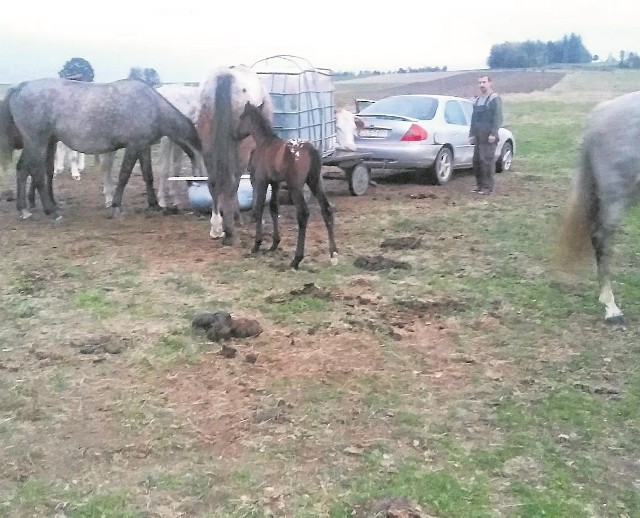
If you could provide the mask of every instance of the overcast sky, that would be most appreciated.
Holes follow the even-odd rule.
[[[395,70],[399,68],[437,66],[455,70],[485,68],[491,46],[507,41],[520,42],[527,40],[555,41],[572,32],[579,35],[588,51],[604,59],[610,54],[618,58],[620,50],[640,52],[640,0],[584,0],[580,3],[551,0],[495,2],[408,0],[399,1],[303,0],[299,1],[261,0],[156,1],[110,0],[95,2],[88,0],[15,0],[3,2],[0,20],[0,84],[54,76],[71,57],[83,57],[93,65],[96,81],[110,81],[126,77],[133,66],[155,68],[163,82],[201,81],[217,66],[240,64],[252,65],[255,61],[277,54],[289,54],[304,57],[314,66],[338,71]]]

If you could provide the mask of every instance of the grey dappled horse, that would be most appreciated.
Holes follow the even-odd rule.
[[[637,202],[640,196],[640,91],[623,95],[598,105],[593,111],[587,123],[581,150],[580,165],[573,179],[572,189],[560,237],[560,259],[566,267],[573,265],[578,257],[589,250],[589,240],[595,254],[600,291],[599,300],[605,307],[605,321],[620,327],[624,327],[623,313],[615,303],[610,276],[611,241],[626,210]]]
[[[234,220],[239,212],[237,193],[241,175],[246,171],[251,152],[255,147],[255,142],[251,136],[238,140],[236,130],[241,115],[247,102],[257,106],[264,105],[264,114],[272,123],[273,119],[273,107],[270,95],[263,85],[257,73],[242,65],[231,67],[222,67],[213,71],[200,87],[200,110],[197,122],[197,126],[202,142],[204,159],[208,175],[208,184],[212,200],[212,210],[210,236],[214,238],[223,237],[222,244],[232,244],[234,228]]]
[[[175,182],[168,181],[168,177],[180,175],[184,153],[179,145],[173,142],[170,138],[165,136],[160,140],[159,149],[159,162],[158,167],[154,167],[154,184],[159,206],[169,212],[177,212],[176,201],[177,197],[176,193]],[[179,84],[168,84],[157,87],[156,90],[182,113],[195,123],[199,107],[199,88],[195,86],[190,86]],[[111,175],[116,151],[102,155],[96,155],[103,178],[103,191],[106,207],[112,206],[116,183]]]
[[[30,175],[39,194],[46,214],[58,217],[57,207],[53,198],[52,182],[54,153],[58,140],[81,153],[102,154],[124,148],[125,152],[113,201],[114,215],[121,213],[122,195],[134,165],[139,159],[147,190],[148,205],[152,208],[158,207],[151,166],[151,146],[165,135],[178,144],[191,159],[195,177],[204,173],[204,166],[201,153],[201,143],[193,123],[151,87],[138,80],[126,79],[104,84],[89,83],[55,78],[49,78],[24,82],[8,91],[0,110],[0,152],[4,157],[14,149],[12,140],[16,131],[22,140],[23,150],[17,165],[17,208],[23,219],[31,216],[26,207],[26,179]]]

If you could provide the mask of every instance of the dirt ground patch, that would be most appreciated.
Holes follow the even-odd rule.
[[[218,299],[233,298],[234,284],[217,282],[213,270],[248,258],[254,225],[241,226],[235,246],[224,247],[208,238],[208,218],[185,207],[175,215],[147,211],[144,184],[136,171],[125,191],[125,215],[116,221],[102,204],[101,181],[94,172],[87,172],[79,182],[66,175],[56,178],[56,194],[65,219],[56,225],[38,210],[30,221],[18,221],[14,201],[0,201],[1,247],[13,274],[4,278],[3,293],[12,299],[30,293],[40,310],[37,319],[26,318],[4,330],[0,366],[6,386],[20,386],[18,400],[0,402],[5,410],[15,404],[22,440],[11,440],[19,446],[0,453],[2,481],[10,486],[35,477],[54,477],[66,481],[75,473],[90,490],[107,490],[127,480],[134,485],[156,464],[170,463],[175,451],[196,449],[229,462],[242,458],[255,449],[276,447],[296,434],[306,438],[309,462],[304,471],[311,474],[314,463],[334,447],[364,449],[392,433],[382,418],[363,416],[358,409],[365,405],[362,385],[374,379],[383,384],[397,383],[397,371],[414,372],[409,376],[432,381],[438,388],[432,397],[446,400],[463,390],[478,366],[452,357],[455,347],[445,323],[438,318],[438,305],[389,304],[379,293],[369,271],[363,269],[346,285],[328,292],[302,281],[265,297],[265,303],[288,304],[305,297],[343,305],[347,311],[334,322],[302,330],[272,322],[255,313],[242,312],[233,316],[258,319],[263,330],[259,336],[225,342],[238,351],[232,359],[220,354],[221,344],[207,341],[204,335],[196,339],[204,349],[196,362],[147,370],[144,365],[155,362],[153,350],[171,338],[172,329],[191,325],[179,312],[178,293],[156,295],[172,309],[164,318],[146,319],[125,314],[153,285],[172,282],[179,276],[197,277]],[[414,203],[424,211],[446,206],[457,196],[467,196],[470,178],[463,174],[451,191],[383,180],[364,197],[351,197],[345,180],[331,173],[325,187],[335,210],[342,251],[341,260],[355,263],[359,254],[349,246],[346,236],[356,230],[361,214],[396,203]],[[109,293],[122,293],[110,318],[72,309],[82,283],[75,275],[94,275],[94,288]],[[328,267],[326,231],[316,204],[312,211],[303,270],[321,271]],[[283,204],[281,212],[283,235],[282,252],[260,256],[276,275],[291,275],[287,267],[295,242],[293,206]],[[317,423],[309,420],[310,395],[315,389],[336,392],[331,412]],[[371,252],[381,256],[421,242],[398,235],[398,240],[372,245]],[[381,349],[375,333],[391,340],[397,363],[391,374],[388,369],[388,353]],[[127,289],[127,264],[138,271],[141,279]],[[127,470],[119,479],[106,475],[115,469]],[[426,194],[415,200],[417,190]]]

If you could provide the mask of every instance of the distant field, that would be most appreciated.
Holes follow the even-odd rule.
[[[545,90],[560,81],[566,74],[562,71],[496,71],[477,70],[477,71],[420,73],[412,74],[391,74],[383,76],[372,76],[365,79],[336,82],[335,87],[335,95],[336,105],[343,105],[353,110],[355,99],[363,97],[375,100],[391,95],[425,93],[455,95],[463,97],[472,97],[477,95],[477,79],[480,74],[488,73],[492,76],[495,88],[500,94],[513,93],[526,93]]]
[[[399,73],[393,73],[363,77],[348,80],[340,81],[340,83],[364,85],[362,84],[390,84],[405,83],[408,81],[413,82],[430,81],[438,79],[453,77],[453,76],[466,73],[466,71],[435,71],[433,72]]]

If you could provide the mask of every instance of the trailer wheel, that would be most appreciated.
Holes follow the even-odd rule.
[[[354,167],[346,170],[346,174],[350,193],[355,196],[361,196],[365,194],[368,188],[370,181],[370,173],[368,168],[363,164],[359,164]]]

